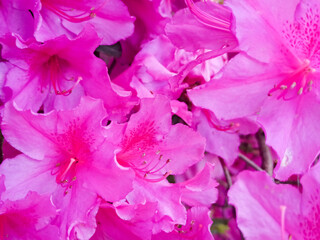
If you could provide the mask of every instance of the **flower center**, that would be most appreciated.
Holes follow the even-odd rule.
[[[268,95],[270,96],[275,92],[279,90],[280,90],[280,92],[277,98],[279,99],[282,98],[285,100],[289,100],[297,96],[307,92],[311,91],[313,82],[312,77],[313,73],[315,73],[317,69],[312,68],[310,65],[310,61],[309,59],[305,59],[302,63],[299,68],[296,69],[289,73],[285,73],[284,77],[283,77],[281,82],[273,87],[269,92]]]
[[[68,190],[72,188],[72,184],[76,181],[77,164],[78,166],[79,160],[76,158],[71,158],[67,160],[57,164],[56,165],[54,169],[51,173],[52,175],[56,175],[56,182],[62,186],[66,188],[65,193],[66,195],[68,192]]]
[[[106,4],[106,1],[103,1],[103,2],[100,6],[96,7],[91,7],[90,9],[80,10],[71,7],[67,7],[61,6],[61,3],[50,0],[42,0],[42,4],[43,6],[56,14],[60,17],[66,20],[74,23],[78,23],[89,20],[95,17],[96,17],[96,13]]]
[[[62,63],[62,59],[61,59],[56,55],[52,55],[46,63],[44,67],[44,68],[48,69],[48,77],[50,80],[52,86],[56,95],[59,95],[68,96],[72,91],[79,83],[82,79],[82,77],[80,76],[76,77],[78,78],[73,77],[67,78],[63,73],[62,69],[63,65],[60,63]],[[47,84],[48,83],[43,80],[47,78],[42,78],[41,83],[41,91]],[[63,89],[62,84],[64,85],[68,85],[69,86],[67,89]],[[70,86],[69,82],[75,82]],[[61,81],[64,79],[66,81]]]
[[[142,159],[137,162],[138,161],[133,161],[123,160],[121,159],[121,155],[119,155],[118,161],[122,166],[131,168],[135,171],[136,175],[137,176],[147,181],[152,182],[158,182],[163,180],[167,178],[171,173],[171,171],[166,171],[168,172],[163,173],[163,169],[172,161],[168,158],[167,160],[163,159],[163,155],[160,154],[160,151],[156,151],[156,155],[159,155],[159,157],[150,159],[151,160],[143,159],[147,155],[144,153],[142,153]],[[141,148],[138,149],[141,150]]]

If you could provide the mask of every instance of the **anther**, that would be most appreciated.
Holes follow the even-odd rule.
[[[293,82],[290,87],[292,89],[296,86],[296,82]]]
[[[303,88],[301,87],[298,92],[298,95],[301,95],[303,92]]]

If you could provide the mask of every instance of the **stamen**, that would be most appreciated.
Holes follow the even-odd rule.
[[[167,178],[172,172],[171,170],[167,172],[163,175],[163,176],[159,178],[155,178],[154,180],[154,178],[150,179],[147,178],[148,174],[145,174],[143,178],[145,180],[149,182],[159,182]],[[142,176],[137,175],[140,177]]]
[[[199,233],[203,227],[203,225],[201,224],[196,225],[195,222],[196,224],[195,220],[191,220],[190,225],[191,226],[187,229],[182,229],[185,228],[186,228],[186,226],[176,225],[174,230],[178,233],[181,238],[188,239],[195,239],[195,238]],[[198,230],[194,231],[195,227]]]
[[[286,239],[285,223],[285,218],[286,206],[282,205],[280,206],[281,214],[281,238],[282,240],[286,240],[285,237]]]
[[[221,131],[233,133],[237,132],[240,125],[241,124],[232,122],[225,126],[219,125],[215,123],[210,112],[208,110],[204,109],[203,108],[203,112],[208,121],[208,122],[211,126],[212,127],[219,131]]]
[[[161,164],[163,156],[161,154],[157,160],[146,162],[148,161],[144,161],[139,165],[143,167],[138,167],[133,163],[130,162],[129,164],[136,173],[138,177],[142,178],[147,181],[152,182],[158,182],[163,180],[167,178],[172,172],[171,170],[163,174],[160,173],[161,170],[165,168],[165,166],[172,160],[168,159],[162,164]],[[153,178],[148,178],[146,177],[150,176]],[[161,176],[156,178],[156,176],[160,176],[159,175]]]
[[[85,21],[87,21],[95,17],[96,17],[96,13],[102,8],[103,8],[107,1],[105,1],[98,7],[97,8],[93,7],[88,10],[89,11],[84,11],[81,13],[75,15],[71,15],[66,12],[72,12],[76,9],[72,8],[64,8],[47,0],[43,1],[42,2],[43,6],[56,14],[62,18],[74,23],[79,23]]]
[[[197,6],[195,4],[193,0],[185,0],[186,4],[189,8],[191,12],[195,15],[200,22],[207,26],[220,30],[229,32],[230,30],[230,22],[214,16],[207,13],[202,10]],[[222,7],[217,4],[217,6]]]
[[[67,174],[71,168],[74,164],[78,163],[78,160],[74,158],[70,158],[70,159],[69,163],[65,165],[66,166],[62,167],[63,168],[59,170],[61,170],[57,176],[56,179],[58,183],[68,183],[68,179],[66,179]]]
[[[53,88],[56,95],[61,95],[66,96],[70,95],[72,91],[80,82],[80,81],[84,79],[80,76],[78,77],[76,82],[74,83],[72,87],[66,90],[62,90],[60,84],[61,79],[63,79],[63,78],[67,81],[73,81],[74,79],[75,78],[66,79],[63,75],[61,70],[59,61],[58,56],[54,55],[48,60],[49,70],[49,77]]]
[[[277,99],[283,98],[285,100],[290,100],[312,89],[312,85],[313,81],[307,79],[310,79],[309,73],[314,71],[313,70],[309,65],[311,60],[307,59],[301,63],[301,66],[290,73],[285,73],[285,77],[284,78],[279,84],[274,86],[268,93],[268,96],[271,96],[273,92],[278,91],[276,90],[281,90],[281,92],[277,97]],[[297,87],[299,89],[297,92],[291,90]]]

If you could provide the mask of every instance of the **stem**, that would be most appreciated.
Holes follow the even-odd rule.
[[[239,158],[246,162],[246,163],[252,167],[256,170],[261,171],[265,171],[250,159],[241,153],[238,154]]]
[[[219,160],[221,165],[223,169],[224,174],[228,185],[228,190],[231,187],[232,183],[232,181],[230,173],[223,159],[219,157]]]
[[[272,176],[273,172],[273,166],[274,164],[269,147],[266,144],[265,140],[265,135],[262,129],[260,128],[256,134],[256,139],[257,137],[260,153],[260,155],[262,159],[262,166],[269,175]]]

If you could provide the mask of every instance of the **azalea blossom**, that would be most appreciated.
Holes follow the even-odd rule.
[[[61,238],[74,237],[86,239],[94,233],[96,225],[95,218],[100,203],[99,196],[110,202],[121,200],[132,188],[133,173],[119,169],[113,160],[115,148],[110,140],[103,136],[107,131],[111,137],[113,129],[105,129],[100,122],[107,116],[101,101],[83,97],[80,106],[69,111],[53,111],[44,115],[18,110],[12,103],[8,103],[5,108],[2,124],[2,130],[5,137],[12,145],[23,153],[12,159],[7,159],[0,165],[0,172],[6,177],[5,184],[6,190],[1,199],[14,200],[25,197],[28,191],[35,191],[41,194],[50,194],[53,202],[60,211],[55,223],[60,229]],[[19,127],[21,132],[14,131]]]
[[[160,95],[153,99],[142,99],[139,112],[132,115],[125,128],[123,138],[120,144],[120,149],[116,156],[118,163],[125,167],[129,167],[135,171],[137,177],[141,178],[148,181],[161,181],[171,174],[181,174],[190,166],[200,161],[203,156],[205,141],[201,136],[190,128],[181,124],[171,125],[171,109],[169,100]],[[152,110],[157,108],[157,112]]]
[[[319,66],[318,60],[319,20],[319,11],[320,7],[318,1],[291,1],[287,3],[276,1],[231,1],[227,1],[227,6],[232,9],[236,19],[235,32],[239,40],[239,46],[241,53],[234,57],[227,65],[219,78],[204,86],[189,92],[190,98],[196,105],[213,111],[219,119],[230,120],[243,117],[255,118],[265,130],[268,144],[274,148],[279,156],[280,160],[276,170],[276,176],[281,179],[286,179],[292,175],[306,172],[315,158],[320,148],[320,143],[316,134],[320,130],[316,120],[320,117],[318,95],[319,87],[317,83]]]
[[[123,102],[122,98],[113,90],[108,76],[106,67],[101,59],[96,58],[93,54],[94,49],[99,45],[100,40],[92,27],[87,27],[76,39],[70,40],[64,35],[41,44],[33,41],[24,42],[9,36],[1,40],[3,45],[2,56],[7,61],[3,63],[7,66],[7,73],[3,76],[4,80],[3,88],[8,88],[12,90],[11,97],[21,109],[30,109],[36,112],[42,107],[45,112],[55,109],[70,109],[78,104],[81,96],[88,95],[99,98],[105,99],[106,106],[111,110],[112,106],[117,106]]]

